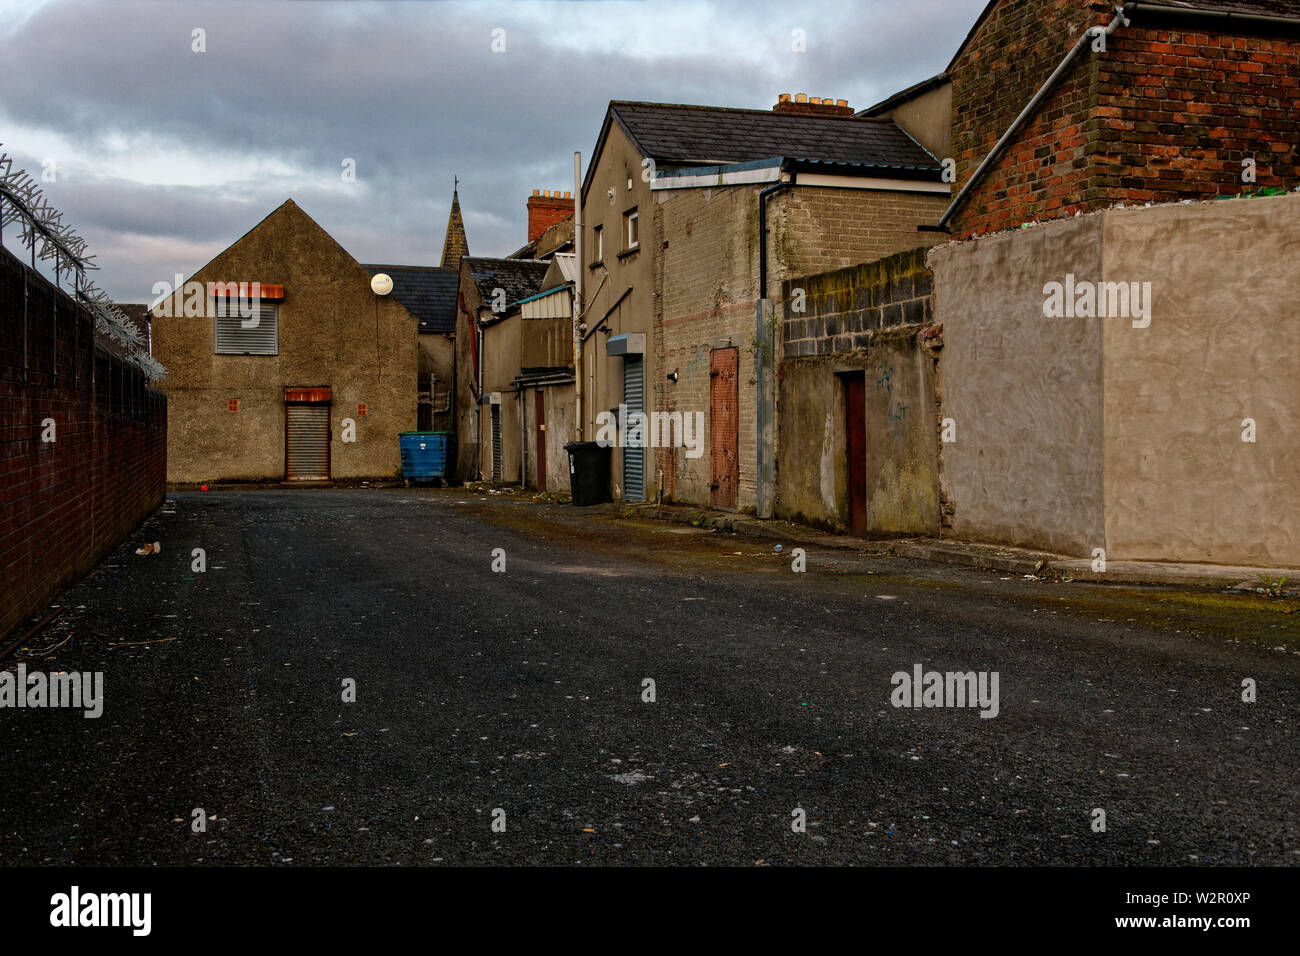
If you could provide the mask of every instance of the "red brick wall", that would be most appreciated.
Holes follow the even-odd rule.
[[[1090,117],[1092,208],[1113,203],[1201,199],[1263,187],[1294,188],[1300,181],[1300,41],[1293,37],[1235,36],[1211,33],[1136,28],[1122,31],[1110,43],[1117,55],[1096,58],[1097,106]],[[1242,159],[1255,158],[1257,183],[1242,183]]]
[[[1174,24],[1142,24],[1137,15],[1108,39],[1104,54],[1086,50],[960,207],[950,224],[956,236],[993,231],[1118,204],[1201,199],[1268,186],[1294,187],[1300,177],[1300,45],[1294,36],[1237,36],[1185,30]],[[1004,2],[995,7],[953,65],[953,150],[960,185],[964,183],[1087,27],[1110,22],[1113,6],[1091,0],[1048,0],[1034,5]],[[1241,182],[1242,158],[1256,158],[1258,179],[1254,185]]]
[[[91,316],[41,276],[28,269],[8,251],[0,250],[0,636],[40,610],[91,568],[159,505],[165,494],[166,401],[137,371],[94,346]],[[56,441],[42,442],[43,419],[54,418]],[[24,286],[28,316],[24,343]]]

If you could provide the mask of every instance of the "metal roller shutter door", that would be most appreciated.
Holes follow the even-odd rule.
[[[645,488],[644,473],[645,451],[644,447],[629,447],[625,445],[623,452],[623,481],[624,501],[639,502],[645,500]],[[628,413],[644,411],[644,360],[639,356],[625,356],[623,369],[624,377],[623,388],[624,400]],[[642,435],[643,440],[648,436]]]
[[[329,449],[330,443],[329,404],[291,404],[286,406],[286,477],[291,480],[329,480]]]
[[[500,405],[491,405],[492,469],[492,481],[497,484],[502,483],[502,445]]]

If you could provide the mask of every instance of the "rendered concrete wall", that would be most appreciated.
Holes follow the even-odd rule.
[[[518,484],[521,480],[521,455],[519,411],[519,399],[513,382],[519,372],[521,319],[517,311],[483,329],[483,394],[500,393],[502,482]],[[479,405],[479,469],[485,481],[493,478],[493,440],[490,404]]]
[[[1294,415],[1300,400],[1300,327],[1295,320],[1300,293],[1300,195],[1112,210],[931,250],[929,261],[935,273],[935,316],[944,329],[938,377],[940,416],[954,419],[958,441],[941,445],[943,490],[952,509],[953,537],[1042,548],[1083,557],[1103,547],[1108,558],[1290,566],[1300,563],[1300,517],[1292,504],[1300,490],[1300,431]],[[1044,282],[1062,281],[1069,272],[1080,282],[1150,283],[1150,325],[1139,315],[1092,318],[1044,318]],[[1257,441],[1243,442],[1244,419],[1254,420]]]
[[[1295,567],[1300,558],[1300,422],[1300,194],[1288,196],[1112,211],[1102,215],[1106,277],[1151,280],[1153,301],[1150,327],[1136,330],[1127,322],[1109,320],[1105,328],[1106,541],[1109,555],[1121,558]],[[1256,442],[1242,442],[1245,418],[1255,420]]]
[[[869,534],[934,534],[939,528],[938,465],[935,438],[932,361],[925,351],[916,345],[916,329],[907,327],[873,336],[866,371],[867,522]]]
[[[952,510],[951,536],[961,539],[1002,543],[1079,555],[1104,546],[1102,364],[1102,319],[1093,318],[1045,318],[1043,286],[1070,273],[1097,281],[1102,278],[1102,227],[1096,215],[972,241],[933,247],[927,260],[934,274],[935,321],[942,324],[944,345],[938,362],[939,418],[953,420],[957,441],[942,444],[941,490]]]
[[[777,381],[777,405],[780,428],[777,456],[775,516],[781,518],[843,532],[848,522],[848,480],[845,441],[845,408],[843,391],[837,372],[865,369],[868,363],[865,353],[850,353],[839,356],[803,359],[781,363]]]
[[[435,376],[434,392],[431,397],[433,410],[431,430],[456,431],[456,417],[452,402],[454,395],[455,355],[456,341],[454,336],[441,333],[425,333],[419,335],[419,369],[421,380],[419,384],[423,389],[430,373]]]
[[[951,156],[952,112],[952,82],[945,82],[879,115],[891,117],[911,135],[939,159]]]

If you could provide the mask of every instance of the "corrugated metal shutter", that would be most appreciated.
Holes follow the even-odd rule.
[[[630,447],[625,445],[623,452],[623,496],[625,501],[634,502],[644,501],[645,496],[644,466],[645,452],[644,447]],[[644,412],[644,360],[639,356],[624,356],[624,380],[623,384],[624,400],[629,415],[633,412]]]
[[[502,451],[500,405],[491,405],[492,452],[492,459],[493,481],[498,484],[502,482]]]
[[[286,478],[293,480],[325,480],[329,479],[330,406],[323,404],[291,404],[286,406]]]
[[[255,310],[258,320],[256,326],[247,329],[243,325],[244,318],[238,314],[236,302],[220,304],[215,320],[216,335],[215,352],[223,354],[274,355],[278,353],[278,306],[273,303],[261,303]],[[232,315],[219,314],[228,311],[234,311]]]

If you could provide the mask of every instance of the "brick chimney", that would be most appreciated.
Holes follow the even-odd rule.
[[[534,189],[527,201],[528,219],[528,242],[533,242],[550,227],[574,214],[575,208],[574,200],[570,192],[565,192]]]
[[[810,97],[803,93],[796,94],[782,93],[773,107],[773,112],[812,115],[852,116],[854,112],[845,99]]]

